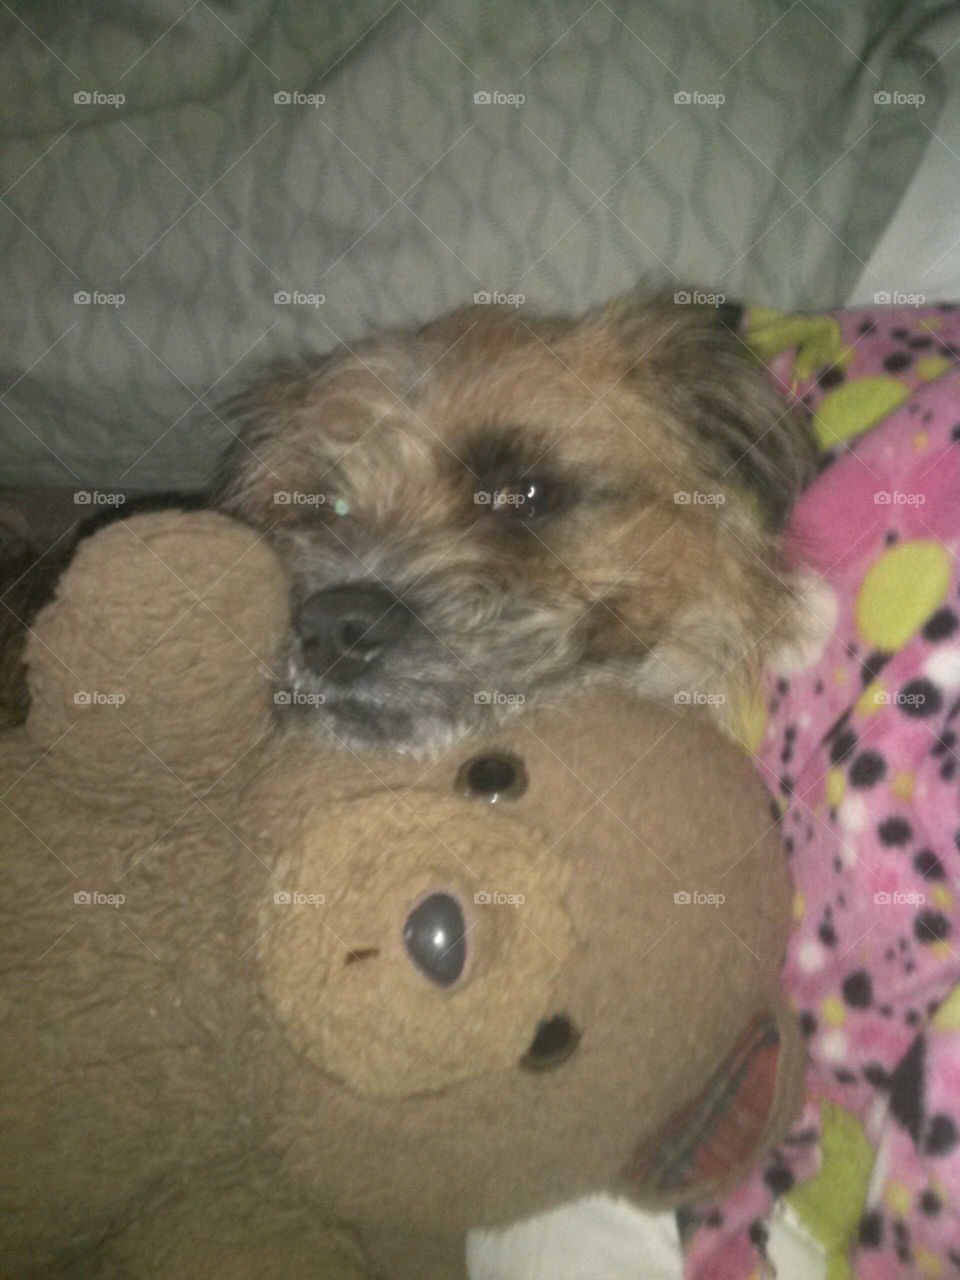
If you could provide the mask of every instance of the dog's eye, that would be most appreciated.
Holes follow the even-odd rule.
[[[558,488],[538,478],[525,477],[517,481],[500,484],[487,490],[478,490],[475,494],[475,503],[487,507],[492,514],[509,517],[523,521],[533,521],[553,512],[560,506]]]
[[[523,499],[517,513],[529,519],[540,517],[555,509],[558,504],[556,490],[540,481],[535,479],[526,481],[516,490]]]

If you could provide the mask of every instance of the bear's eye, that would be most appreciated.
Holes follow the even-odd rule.
[[[465,795],[495,803],[502,798],[516,799],[527,789],[527,776],[523,763],[518,757],[505,753],[489,753],[467,761],[459,768],[454,789]]]
[[[454,898],[447,893],[433,893],[418,904],[408,916],[404,928],[404,942],[407,951],[416,966],[428,979],[442,987],[452,986],[462,975],[466,960],[465,922],[462,910]]]
[[[542,1021],[538,1026],[533,1040],[527,1052],[521,1060],[520,1066],[526,1070],[535,1071],[544,1071],[560,1065],[568,1059],[576,1050],[580,1041],[580,1033],[568,1017],[561,1014]]]

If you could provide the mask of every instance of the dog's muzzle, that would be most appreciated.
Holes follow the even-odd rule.
[[[314,676],[347,685],[360,681],[371,671],[389,659],[391,651],[410,630],[415,618],[408,607],[385,587],[360,583],[350,583],[325,588],[310,595],[295,612],[293,621],[294,629],[300,641],[304,664]]]

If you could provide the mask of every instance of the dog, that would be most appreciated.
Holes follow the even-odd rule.
[[[628,296],[572,319],[483,304],[463,308],[411,332],[390,332],[321,357],[281,361],[232,397],[222,416],[237,436],[218,478],[216,505],[267,532],[289,573],[292,622],[277,699],[284,717],[307,717],[347,747],[431,752],[524,703],[554,698],[567,687],[613,679],[646,696],[709,702],[724,718],[738,691],[750,686],[766,657],[797,625],[798,601],[780,540],[786,517],[814,468],[814,439],[736,332],[736,309],[700,308],[675,299]]]
[[[212,497],[172,495],[166,505],[209,503],[263,530],[278,550],[289,578],[292,622],[275,699],[281,720],[309,724],[348,748],[386,747],[429,754],[525,704],[559,697],[565,688],[612,679],[646,696],[707,703],[724,723],[769,656],[799,629],[802,612],[781,543],[785,519],[814,469],[815,447],[804,417],[791,410],[737,331],[739,307],[696,307],[673,297],[626,296],[576,318],[536,315],[522,308],[476,304],[412,330],[389,332],[332,352],[273,363],[227,400],[218,416],[237,437],[223,460]],[[45,556],[21,541],[0,563],[0,724],[22,721],[27,706],[22,654],[26,629],[73,553],[68,539]],[[133,514],[130,502],[111,517]]]

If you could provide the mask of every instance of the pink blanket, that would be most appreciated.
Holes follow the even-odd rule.
[[[817,1172],[823,1102],[832,1102],[853,1118],[875,1155],[846,1238],[832,1243],[846,1255],[848,1274],[868,1280],[960,1275],[960,992],[960,808],[960,599],[958,595],[960,522],[960,309],[880,309],[813,318],[753,317],[759,350],[765,347],[772,374],[810,413],[825,453],[825,469],[798,505],[790,531],[795,557],[808,567],[814,625],[803,647],[769,677],[766,728],[756,756],[765,781],[782,808],[782,836],[796,885],[796,922],[782,980],[807,1033],[809,1103],[793,1134],[726,1203],[702,1207],[686,1258],[686,1280],[742,1280],[767,1273],[764,1225],[773,1201]]]

